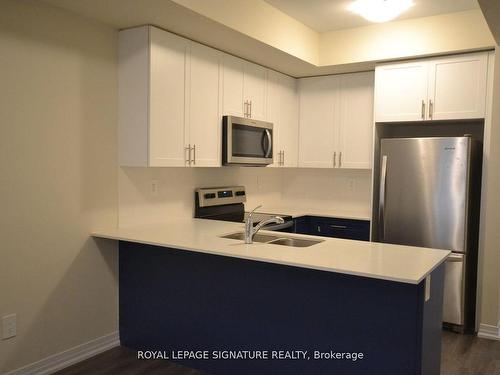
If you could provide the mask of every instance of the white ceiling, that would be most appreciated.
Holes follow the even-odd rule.
[[[364,26],[372,23],[346,9],[353,0],[264,0],[287,14],[319,32],[324,32],[334,30]],[[477,0],[414,0],[414,6],[396,19],[402,19],[415,18],[435,15],[445,13],[449,13],[479,8]]]

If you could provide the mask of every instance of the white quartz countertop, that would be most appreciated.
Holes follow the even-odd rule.
[[[244,224],[201,219],[180,219],[163,224],[121,228],[104,228],[95,230],[91,235],[95,237],[168,247],[178,249],[285,265],[394,281],[406,283],[417,284],[421,281],[446,259],[451,251],[405,246],[292,234],[285,234],[278,232],[259,231],[263,233],[291,237],[321,239],[325,241],[309,247],[301,248],[253,242],[250,246],[240,240],[224,239],[219,236],[244,230]]]
[[[331,209],[325,210],[318,209],[312,208],[295,208],[283,206],[270,206],[264,205],[256,211],[258,212],[265,213],[288,215],[294,217],[294,218],[304,216],[315,216],[337,218],[346,219],[365,220],[370,221],[371,219],[370,215],[365,213],[357,212],[347,212],[332,210]],[[252,209],[252,207],[247,206],[246,209],[248,211]]]

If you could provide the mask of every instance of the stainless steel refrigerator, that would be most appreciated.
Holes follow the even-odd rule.
[[[481,154],[480,144],[469,137],[458,137],[410,138],[382,138],[380,144],[380,159],[377,167],[374,194],[374,206],[372,240],[382,242],[451,250],[452,253],[445,265],[445,281],[443,315],[443,322],[458,331],[475,331],[475,299],[477,270],[477,250],[480,196]]]

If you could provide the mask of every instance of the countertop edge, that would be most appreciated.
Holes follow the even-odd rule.
[[[172,244],[162,243],[133,238],[122,236],[111,235],[100,232],[92,232],[90,235],[94,237],[112,240],[123,241],[143,244],[175,249],[180,250],[235,258],[262,262],[287,266],[297,267],[301,268],[349,275],[381,280],[417,285],[421,282],[439,266],[444,263],[451,252],[450,251],[428,271],[422,276],[418,280],[405,278],[397,278],[381,275],[371,273],[357,272],[341,269],[322,267],[288,261],[281,261],[256,257],[239,255],[240,254],[232,254],[199,248],[193,248]]]

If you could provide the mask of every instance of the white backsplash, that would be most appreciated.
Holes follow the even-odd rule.
[[[306,210],[325,212],[331,211],[337,213],[363,215],[370,216],[371,210],[371,170],[350,170],[316,169],[287,169],[283,171],[283,180],[281,197],[284,206],[293,205],[293,207],[302,208]]]
[[[186,218],[193,217],[194,207],[194,190],[198,187],[206,187],[236,185],[245,185],[247,192],[247,209],[252,208],[259,204],[269,207],[291,207],[304,209],[369,215],[370,211],[371,171],[316,169],[294,169],[225,167],[223,168],[120,168],[119,177],[119,218],[120,226],[160,223],[170,218]],[[152,184],[157,186],[157,191],[153,193]]]

